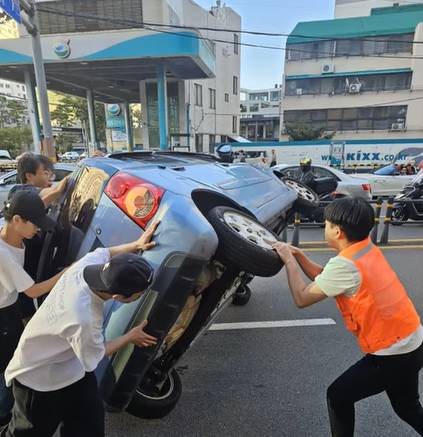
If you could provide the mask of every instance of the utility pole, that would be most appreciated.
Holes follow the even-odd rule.
[[[48,97],[45,71],[44,67],[41,42],[37,15],[34,0],[20,0],[21,9],[27,14],[22,16],[22,23],[25,27],[32,38],[33,58],[33,62],[40,104],[43,130],[42,153],[54,161],[56,160],[56,150],[51,121]],[[36,149],[38,145],[34,145]]]

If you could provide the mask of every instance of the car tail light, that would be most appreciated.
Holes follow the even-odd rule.
[[[126,173],[118,173],[110,179],[105,190],[106,195],[134,221],[144,229],[147,224],[156,213],[163,195],[164,190],[141,179]]]
[[[362,184],[362,187],[364,191],[371,192],[371,185],[369,184]]]

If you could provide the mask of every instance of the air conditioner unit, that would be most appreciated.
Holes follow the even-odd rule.
[[[297,96],[301,96],[303,93],[303,89],[301,88],[297,88],[296,90],[296,94]]]
[[[362,85],[361,83],[351,83],[348,88],[348,92],[351,94],[356,94],[360,93]]]
[[[325,74],[334,73],[335,69],[335,66],[332,64],[323,64],[321,68],[321,73]]]
[[[405,123],[403,122],[395,122],[397,123],[392,123],[391,128],[392,131],[400,131],[405,129]]]

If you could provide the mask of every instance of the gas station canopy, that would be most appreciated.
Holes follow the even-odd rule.
[[[48,89],[54,91],[85,97],[88,90],[93,90],[95,100],[107,103],[123,102],[132,103],[139,102],[139,82],[145,80],[156,80],[158,69],[164,68],[168,79],[201,79],[213,77],[215,72],[215,58],[212,45],[207,41],[200,39],[195,32],[182,32],[162,33],[152,32],[141,29],[103,32],[87,32],[80,34],[45,35],[41,37]],[[16,39],[0,40],[0,77],[19,82],[24,82],[25,70],[33,74],[31,37],[23,37]]]

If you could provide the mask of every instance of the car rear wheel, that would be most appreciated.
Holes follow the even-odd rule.
[[[408,215],[403,206],[401,206],[393,209],[392,216],[392,222],[391,222],[393,226],[400,226],[406,221],[409,219]]]
[[[232,304],[236,306],[245,306],[250,301],[252,293],[250,287],[246,285],[245,286],[238,290],[236,292],[233,296],[232,300]]]
[[[178,402],[182,392],[182,385],[180,377],[176,370],[174,368],[168,376],[160,388],[156,386],[147,388],[141,383],[137,389],[131,402],[127,408],[127,412],[132,415],[140,418],[149,419],[157,419],[162,418],[169,414],[175,407]]]
[[[314,212],[318,208],[320,203],[319,196],[310,188],[304,184],[292,178],[283,178],[282,181],[291,189],[297,193],[297,199],[294,203],[293,208],[296,212],[298,212],[307,216]]]
[[[281,259],[272,248],[272,243],[277,241],[277,236],[267,229],[255,219],[245,213],[229,207],[215,207],[209,212],[207,217],[219,237],[219,246],[216,254],[217,258],[243,271],[256,276],[268,277],[276,275],[281,269],[283,265]]]

